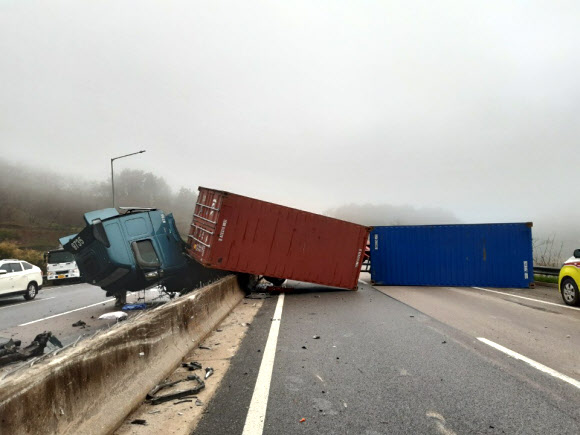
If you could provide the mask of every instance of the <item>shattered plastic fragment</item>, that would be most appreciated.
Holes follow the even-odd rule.
[[[306,421],[305,417],[304,419],[303,417],[300,421],[300,423],[302,423]]]
[[[145,303],[141,303],[139,304],[125,304],[122,308],[122,310],[126,311],[139,310],[145,310],[147,307]]]

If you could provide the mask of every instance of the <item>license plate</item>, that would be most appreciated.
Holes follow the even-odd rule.
[[[65,275],[58,275],[57,278],[60,279],[64,279],[65,277]]]

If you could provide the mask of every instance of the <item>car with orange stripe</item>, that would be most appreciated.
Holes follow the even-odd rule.
[[[579,291],[580,279],[580,249],[576,249],[573,256],[566,261],[560,271],[559,276],[559,288],[564,302],[568,305],[580,305],[580,295]]]

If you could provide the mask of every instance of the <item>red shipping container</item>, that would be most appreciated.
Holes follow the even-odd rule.
[[[296,280],[356,290],[364,252],[370,228],[344,221],[223,191],[200,187],[199,194],[188,239],[187,253],[197,261],[207,267],[271,277]]]

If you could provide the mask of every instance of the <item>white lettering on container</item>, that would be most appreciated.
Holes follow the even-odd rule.
[[[359,265],[360,258],[362,253],[362,249],[359,249],[358,252],[355,264],[355,268],[357,268]]]
[[[227,219],[224,219],[222,223],[222,227],[220,231],[219,239],[218,240],[219,242],[223,241],[223,236],[224,238],[225,231],[227,224]]]

